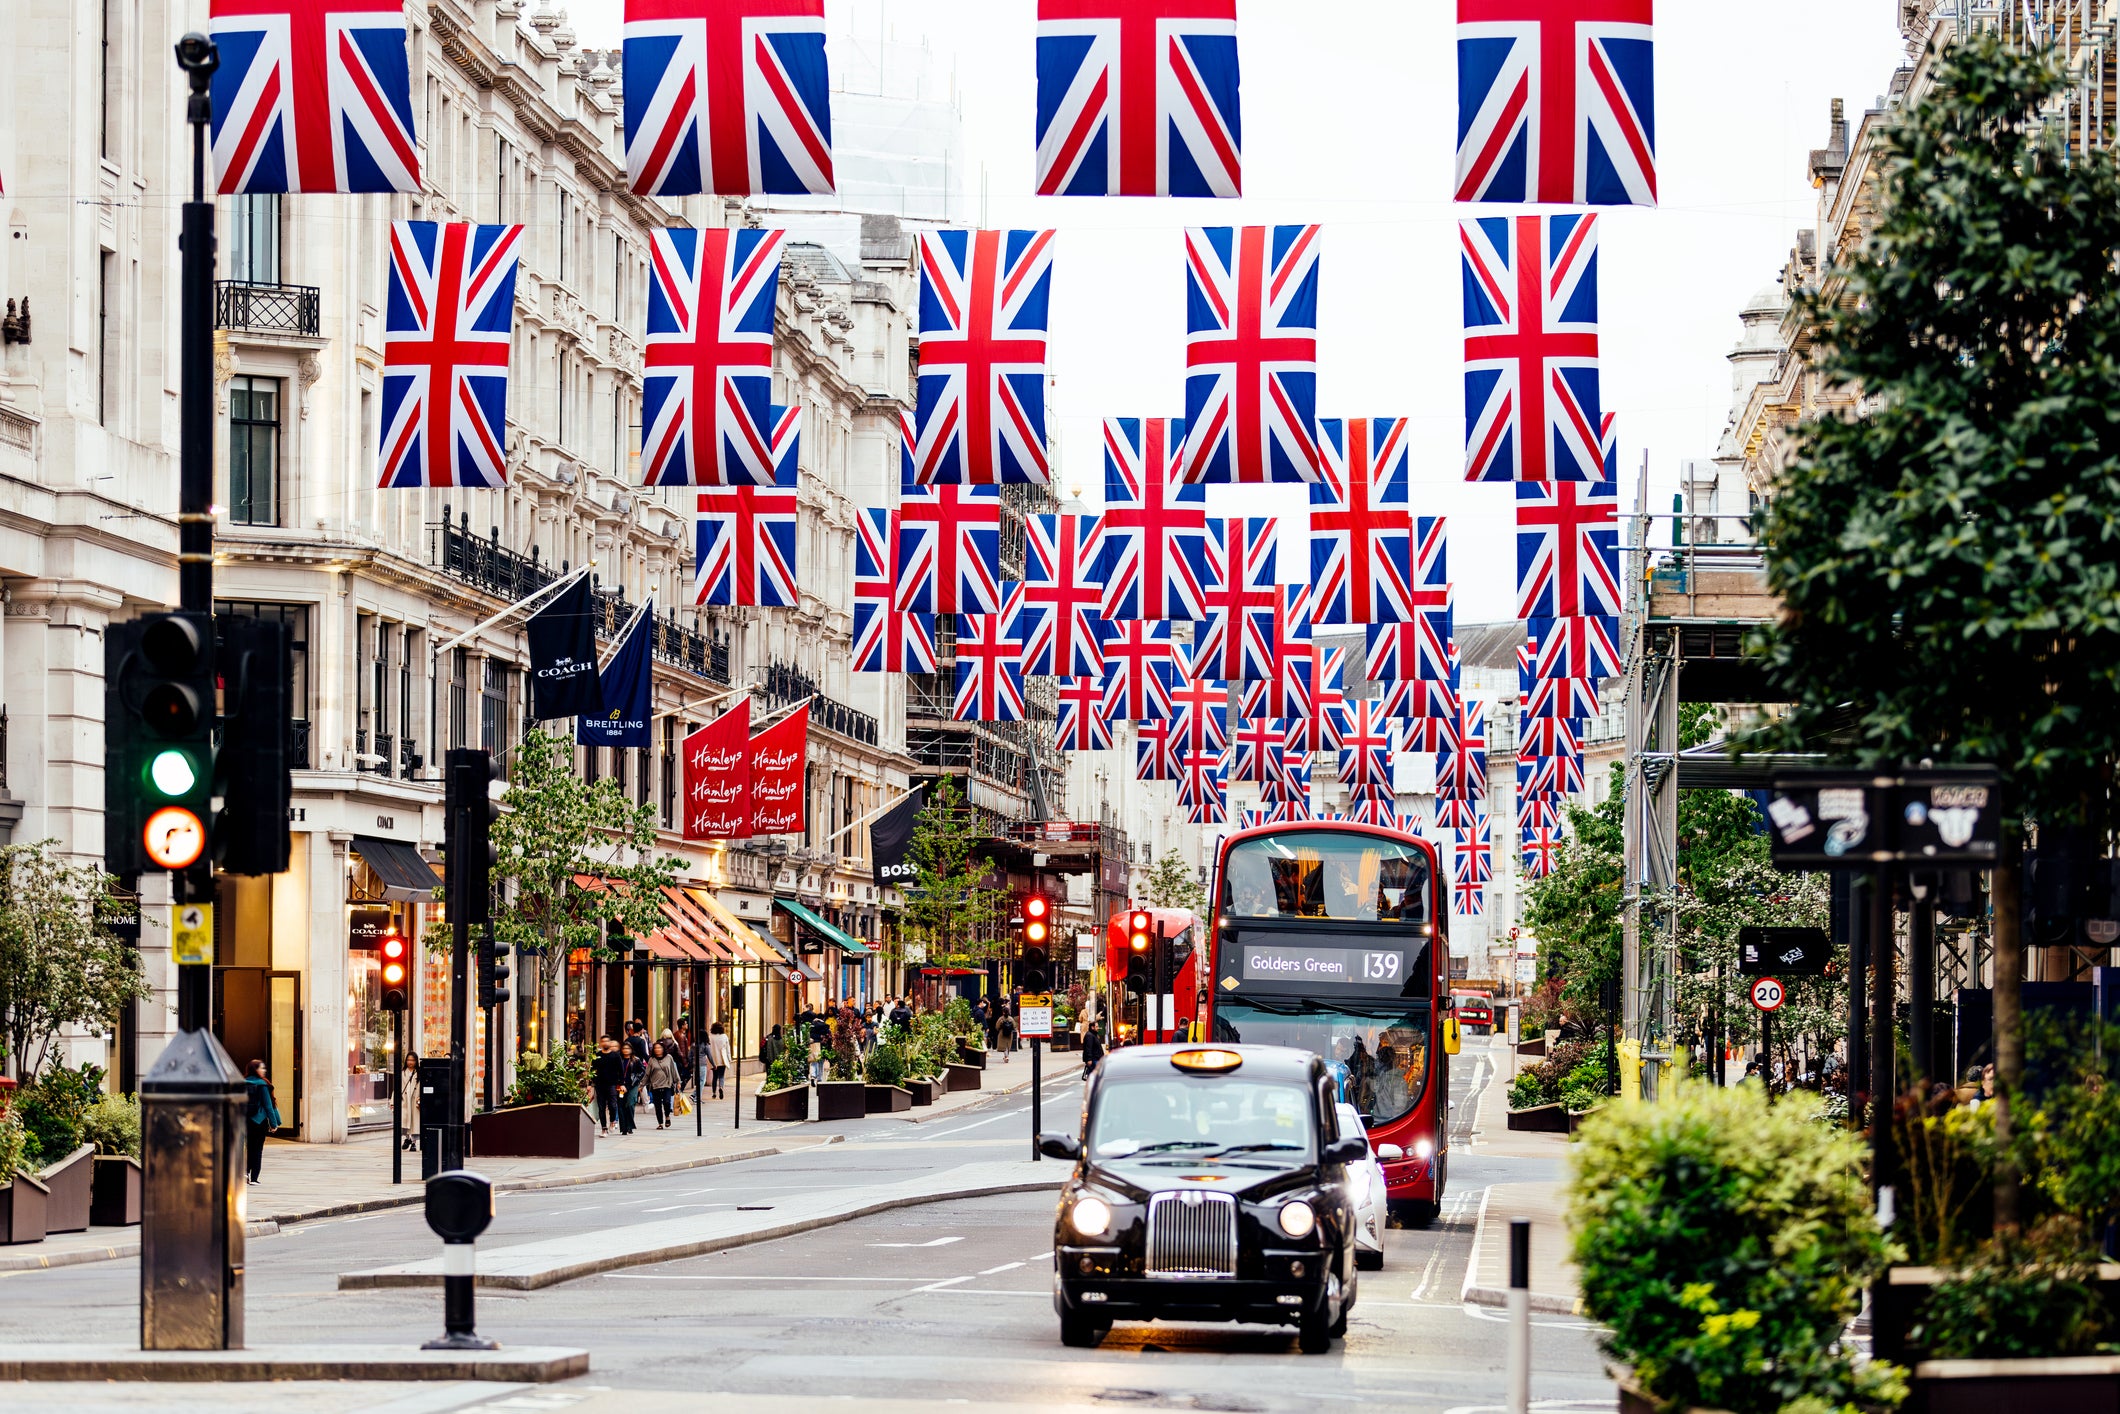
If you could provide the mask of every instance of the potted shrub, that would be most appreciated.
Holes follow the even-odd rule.
[[[1594,1066],[1598,1093],[1595,1098],[1602,1098],[1603,1064],[1592,1042],[1579,1040],[1563,1043],[1536,1063],[1520,1070],[1510,1084],[1508,1126],[1511,1130],[1554,1133],[1570,1133],[1570,1097],[1564,1096],[1564,1087],[1580,1073],[1589,1078],[1585,1066]],[[1585,1094],[1580,1085],[1572,1098],[1578,1102],[1593,1098]]]
[[[12,1109],[0,1115],[0,1246],[42,1241],[46,1234],[46,1191],[43,1185],[23,1170],[27,1161],[28,1137],[19,1116]]]
[[[136,1096],[107,1095],[93,1106],[84,1120],[82,1136],[94,1149],[89,1222],[98,1226],[128,1226],[140,1223],[141,1196],[140,1139],[140,1107]]]
[[[832,1022],[832,1039],[825,1051],[828,1077],[817,1086],[818,1116],[819,1121],[858,1118],[867,1112],[866,1086],[860,1076],[860,1059],[857,1042],[861,1018],[852,1008],[841,1007]]]
[[[760,1121],[803,1121],[809,1118],[809,1084],[805,1042],[799,1045],[791,1040],[779,1045],[767,1069],[762,1086],[756,1096],[755,1118]]]
[[[911,1092],[906,1086],[908,1061],[902,1048],[897,1042],[879,1040],[871,1050],[864,1067],[866,1113],[891,1113],[909,1109],[913,1102]]]
[[[478,1157],[549,1157],[575,1159],[590,1157],[595,1147],[595,1126],[587,1108],[589,1061],[582,1048],[566,1047],[549,1055],[527,1050],[517,1060],[516,1076],[499,1109],[472,1116],[471,1152]]]
[[[1817,1105],[1793,1094],[1770,1107],[1760,1086],[1685,1086],[1667,1103],[1606,1106],[1584,1124],[1576,1141],[1569,1216],[1586,1315],[1606,1326],[1602,1349],[1632,1369],[1622,1388],[1624,1408],[1710,1408],[1738,1414],[1773,1414],[1798,1401],[1818,1410],[1889,1407],[1904,1396],[1903,1370],[1861,1357],[1844,1335],[1868,1282],[1882,1270],[1894,1249],[1875,1223],[1860,1138],[1819,1122]]]

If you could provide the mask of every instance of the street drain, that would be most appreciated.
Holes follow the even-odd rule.
[[[1234,1396],[1199,1395],[1192,1399],[1193,1408],[1205,1411],[1213,1411],[1217,1414],[1260,1414],[1267,1406]]]
[[[1144,1390],[1124,1389],[1097,1391],[1091,1397],[1100,1401],[1119,1403],[1142,1403],[1155,1400],[1160,1397],[1157,1392]]]
[[[736,1211],[768,1211],[772,1210],[774,1205],[737,1205]]]

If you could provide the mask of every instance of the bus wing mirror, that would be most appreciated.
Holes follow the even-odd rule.
[[[1458,1019],[1453,1015],[1445,1015],[1442,1024],[1442,1037],[1443,1049],[1446,1055],[1459,1055],[1461,1050],[1460,1029]]]

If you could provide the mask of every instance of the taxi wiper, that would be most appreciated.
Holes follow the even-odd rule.
[[[1259,1142],[1226,1146],[1216,1151],[1217,1155],[1247,1152],[1272,1151],[1302,1151],[1306,1146],[1279,1142]]]
[[[1165,1141],[1142,1146],[1130,1152],[1138,1154],[1185,1148],[1197,1148],[1212,1147],[1209,1141],[1201,1140],[1191,1141]]]

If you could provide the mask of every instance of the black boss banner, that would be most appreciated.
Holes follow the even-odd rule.
[[[923,804],[924,790],[917,791],[871,823],[871,850],[874,881],[881,886],[902,888],[912,884],[917,872],[908,855],[916,820]]]

